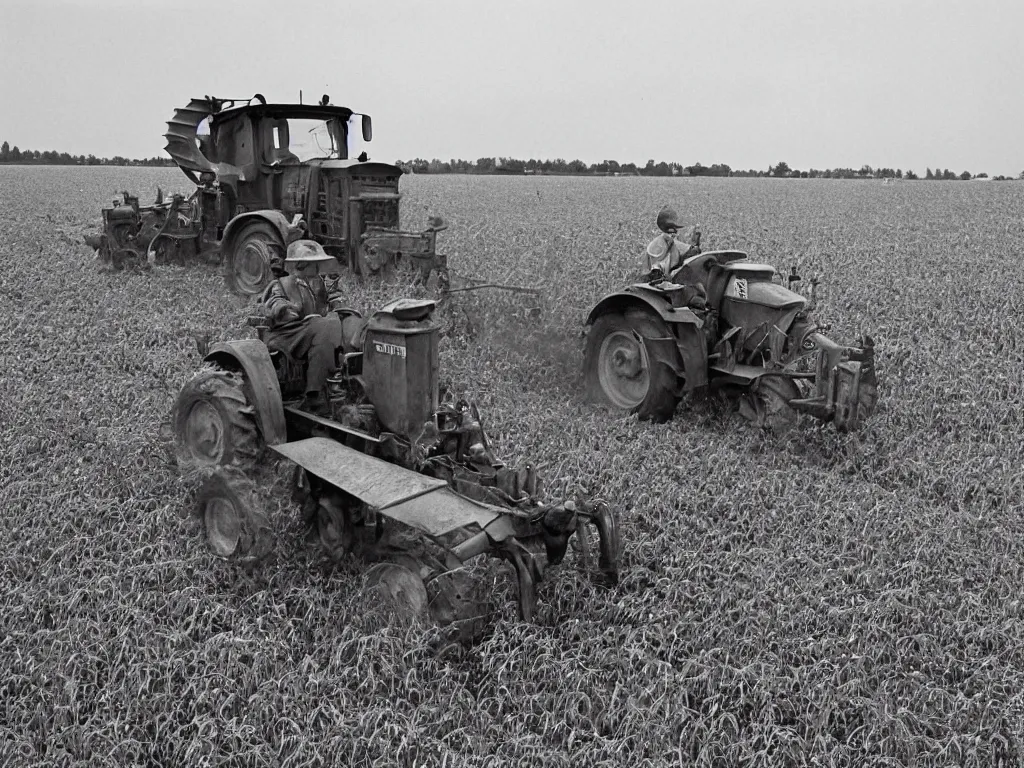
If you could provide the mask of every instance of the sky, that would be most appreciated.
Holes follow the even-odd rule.
[[[194,96],[247,98],[258,91],[274,102],[317,101],[320,96],[373,117],[372,160],[498,157],[646,163],[650,160],[762,170],[783,160],[797,170],[868,166],[912,169],[923,177],[926,167],[1016,176],[1024,170],[1024,56],[1019,49],[1024,22],[1024,4],[1016,0],[513,0],[272,0],[0,0],[0,140],[22,148],[138,158],[163,155],[165,122]]]

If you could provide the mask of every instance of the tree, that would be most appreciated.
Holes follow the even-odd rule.
[[[916,173],[912,170],[908,169],[903,176],[907,180],[918,180],[919,178]]]
[[[8,161],[11,151],[9,143],[5,140],[0,147],[0,162]]]
[[[965,170],[965,171],[960,174],[959,178],[962,180],[971,180],[972,176],[970,172]]]
[[[933,180],[935,177],[930,167],[926,167],[926,180]]]
[[[790,166],[785,162],[779,162],[777,165],[769,168],[769,175],[772,176],[783,177],[788,176],[792,173]]]

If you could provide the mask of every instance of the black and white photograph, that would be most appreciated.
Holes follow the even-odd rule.
[[[0,767],[617,768],[1017,768],[1024,765],[1024,239],[1024,6],[1005,0],[777,0],[586,2],[579,0],[291,0],[3,0],[0,5]]]

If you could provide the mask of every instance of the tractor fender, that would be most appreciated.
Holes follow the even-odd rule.
[[[624,291],[619,291],[608,295],[601,299],[588,315],[585,325],[590,326],[599,316],[612,312],[623,312],[631,308],[649,309],[670,324],[684,323],[694,325],[699,329],[703,327],[703,322],[690,308],[676,308],[659,292],[648,291],[641,287],[633,287]]]
[[[294,229],[285,214],[273,208],[242,213],[232,218],[225,227],[221,243],[221,253],[230,253],[239,232],[243,229],[245,225],[253,221],[265,221],[275,228],[280,234],[282,244],[287,244],[290,236]]]
[[[266,345],[260,340],[251,339],[220,342],[213,344],[203,361],[216,363],[226,368],[241,368],[247,379],[247,394],[251,399],[257,422],[267,445],[278,445],[287,441],[287,430],[280,387],[275,369]]]
[[[653,312],[670,326],[675,336],[677,350],[682,360],[686,391],[707,385],[708,378],[708,356],[706,336],[703,331],[705,322],[687,307],[675,308],[660,292],[652,291],[642,285],[638,285],[606,296],[589,312],[585,325],[589,328],[598,317],[608,313],[624,313],[632,308]]]

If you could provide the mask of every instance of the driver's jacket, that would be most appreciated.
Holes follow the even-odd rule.
[[[297,275],[287,275],[273,281],[265,290],[261,299],[265,315],[272,329],[293,325],[310,315],[326,316],[331,309],[331,304],[342,297],[334,282],[330,291],[322,277],[318,275],[307,279]],[[277,310],[281,305],[290,302],[301,306],[300,318],[283,324],[276,324]]]
[[[684,260],[700,253],[700,246],[690,242],[682,241],[669,234],[664,234],[657,237],[648,244],[642,265],[644,274],[656,269],[666,276],[683,264]]]

